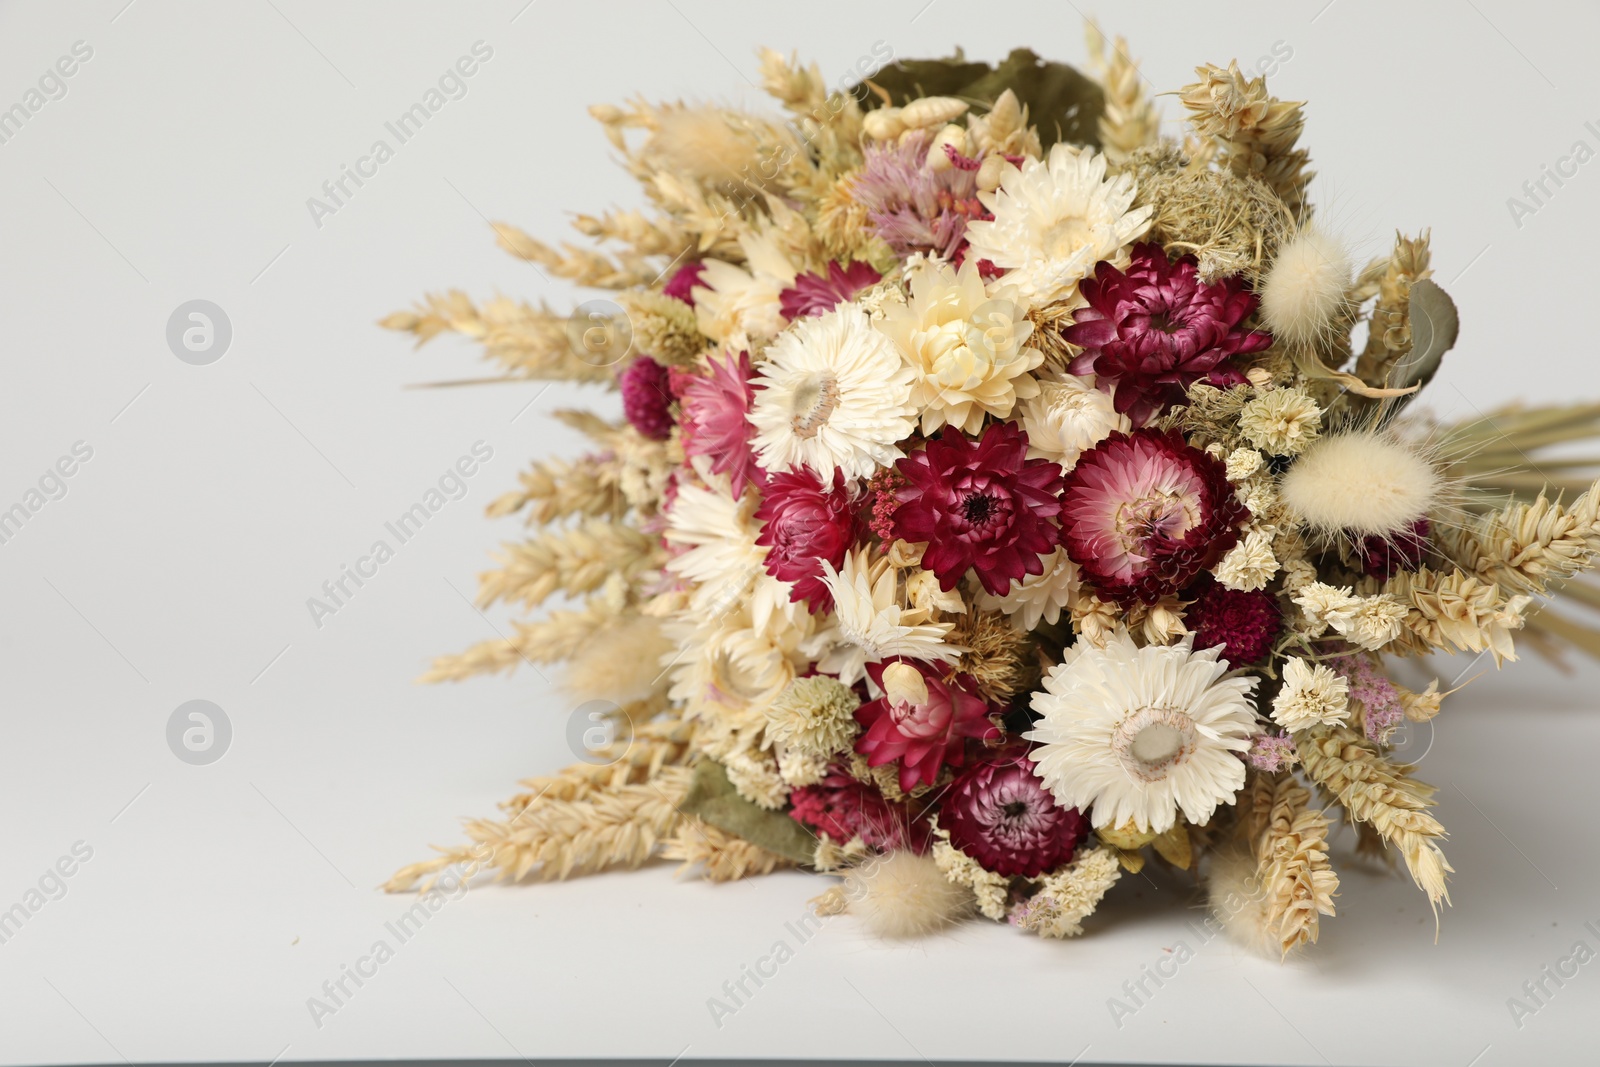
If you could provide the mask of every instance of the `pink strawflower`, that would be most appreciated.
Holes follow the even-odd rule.
[[[1397,571],[1415,571],[1421,567],[1426,557],[1431,526],[1427,516],[1416,520],[1406,528],[1388,535],[1367,536],[1355,549],[1366,576],[1388,581]]]
[[[1348,681],[1350,699],[1362,705],[1366,737],[1375,742],[1385,742],[1404,718],[1404,708],[1396,687],[1373,660],[1364,656],[1340,657],[1332,662],[1332,667]]]
[[[1221,387],[1245,382],[1242,373],[1224,364],[1233,356],[1263,350],[1273,342],[1269,333],[1239,326],[1257,307],[1257,298],[1235,277],[1208,284],[1199,280],[1195,258],[1186,256],[1171,264],[1160,245],[1145,243],[1133,246],[1132,260],[1125,273],[1105,261],[1097,264],[1094,278],[1082,281],[1079,291],[1089,305],[1074,312],[1074,324],[1062,331],[1063,339],[1084,349],[1069,365],[1073,375],[1095,375],[1098,387],[1114,393],[1116,409],[1140,427],[1169,406],[1186,404],[1188,388],[1202,379]]]
[[[845,268],[837,262],[829,262],[825,276],[808,271],[797,275],[792,286],[781,291],[779,295],[781,312],[786,319],[792,320],[806,316],[819,316],[831,310],[839,304],[850,301],[860,292],[878,283],[882,275],[867,262],[853,261]]]
[[[940,802],[939,825],[949,832],[951,844],[989,871],[1005,876],[1034,877],[1069,860],[1090,827],[1088,820],[1076,809],[1059,807],[1035,774],[1033,762],[1019,749],[1010,749],[971,767],[956,778]]]
[[[792,584],[791,601],[807,600],[814,614],[832,610],[832,596],[822,577],[824,559],[836,569],[842,566],[847,552],[858,537],[857,500],[847,487],[843,472],[836,469],[831,488],[827,488],[810,468],[803,467],[770,475],[754,518],[763,525],[755,543],[769,548],[763,565],[769,575]]]
[[[1267,654],[1282,631],[1282,616],[1276,597],[1265,590],[1242,591],[1229,589],[1219,583],[1207,582],[1185,615],[1187,622],[1196,632],[1194,648],[1224,647],[1220,657],[1235,667],[1257,663]]]
[[[899,760],[899,783],[902,791],[908,792],[920,784],[934,784],[943,765],[963,766],[965,740],[998,741],[1002,734],[989,717],[994,712],[985,701],[966,689],[959,676],[946,684],[934,666],[918,661],[906,661],[921,674],[927,690],[927,702],[918,704],[892,699],[888,694],[860,706],[853,715],[866,730],[856,742],[855,751],[868,757],[871,768]],[[866,666],[874,684],[883,691],[883,673],[888,664],[880,662]]]
[[[693,288],[702,284],[701,277],[705,269],[705,264],[699,260],[680,266],[662,289],[663,294],[680,300],[693,308],[696,302],[693,296]]]
[[[617,377],[624,414],[629,424],[644,437],[654,440],[666,440],[674,424],[670,409],[673,398],[671,393],[667,368],[648,356],[639,356]]]
[[[1115,432],[1083,454],[1067,477],[1061,512],[1063,542],[1070,558],[1080,566],[1082,575],[1104,595],[1125,604],[1140,600],[1150,604],[1185,587],[1200,571],[1213,567],[1238,540],[1238,528],[1250,513],[1236,498],[1222,461],[1186,443],[1180,433],[1142,429],[1129,434]]]
[[[1251,746],[1246,755],[1247,762],[1257,770],[1273,773],[1292,767],[1299,761],[1292,738],[1285,734],[1265,732],[1251,736]]]
[[[1027,435],[1013,423],[994,423],[975,441],[948,426],[922,450],[897,461],[896,468],[907,480],[897,494],[898,505],[891,520],[894,536],[909,542],[930,542],[921,565],[937,574],[942,588],[950,591],[971,568],[987,592],[999,596],[1007,594],[1012,580],[1043,573],[1042,557],[1060,544],[1060,532],[1053,522],[1062,485],[1060,466],[1051,459],[1027,459]]]
[[[850,186],[851,197],[866,208],[868,221],[876,234],[902,258],[916,252],[933,253],[958,266],[966,250],[965,226],[969,220],[991,217],[977,197],[977,171],[956,165],[937,172],[925,165],[930,135],[918,132],[900,141],[868,144],[863,164]]]
[[[752,370],[748,352],[742,352],[736,357],[729,355],[723,363],[714,358],[708,360],[709,374],[695,374],[672,368],[670,385],[680,401],[684,451],[687,456],[712,456],[712,471],[729,474],[733,493],[739,496],[746,484],[762,485],[764,478],[756,464],[750,442],[753,429],[746,417],[753,401]]]
[[[831,765],[823,781],[815,785],[794,788],[790,793],[791,817],[842,845],[859,836],[868,846],[886,850],[908,849],[920,853],[927,851],[931,835],[926,819],[907,804],[888,801],[874,786],[856,780],[840,764]]]

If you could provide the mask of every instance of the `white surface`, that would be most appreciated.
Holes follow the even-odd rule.
[[[305,1004],[412,904],[370,888],[512,790],[514,779],[566,763],[567,700],[533,674],[442,689],[409,684],[431,657],[494,633],[462,599],[495,539],[516,534],[479,516],[527,457],[578,445],[540,416],[574,394],[512,387],[407,392],[405,384],[482,374],[469,346],[446,339],[421,356],[372,323],[428,289],[570,298],[494,248],[481,214],[559,238],[567,212],[638,202],[583,107],[632,95],[749,98],[757,43],[798,50],[836,79],[881,39],[902,56],[942,55],[956,42],[989,59],[1020,43],[1071,62],[1083,56],[1072,5],[827,5],[377,4],[108,2],[0,7],[0,107],[7,107],[79,39],[95,54],[1,151],[0,506],[8,506],[79,439],[95,455],[0,553],[2,910],[81,839],[95,854],[0,952],[0,1062],[618,1054],[1043,1058],[1260,1063],[1512,1063],[1580,1060],[1600,986],[1590,965],[1517,1030],[1505,1003],[1599,919],[1593,829],[1596,671],[1564,679],[1536,661],[1483,681],[1451,703],[1423,772],[1442,788],[1455,898],[1435,947],[1431,916],[1411,885],[1344,864],[1340,912],[1309,961],[1280,968],[1195,938],[1185,893],[1127,881],[1083,941],[1054,945],[983,925],[910,948],[880,947],[837,918],[719,1031],[704,1002],[784,933],[822,882],[793,874],[725,888],[674,882],[665,868],[551,887],[475,891],[447,906],[319,1030]],[[1594,9],[1578,5],[1313,3],[1149,6],[1101,13],[1164,91],[1187,82],[1194,63],[1294,50],[1271,85],[1306,100],[1324,215],[1369,253],[1383,250],[1394,228],[1432,225],[1439,278],[1463,307],[1464,337],[1430,398],[1446,416],[1502,402],[1598,395],[1590,277],[1600,175],[1590,163],[1518,229],[1505,202],[1600,120]],[[495,458],[334,617],[315,629],[304,602],[481,438]],[[480,39],[495,53],[454,100],[318,230],[304,203]],[[171,310],[196,297],[221,304],[234,324],[231,351],[206,368],[179,363],[163,339]],[[230,752],[208,768],[179,763],[163,738],[169,714],[195,697],[220,703],[235,727]],[[1182,939],[1197,956],[1119,1031],[1105,1002]]]

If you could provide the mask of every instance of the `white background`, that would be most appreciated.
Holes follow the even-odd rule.
[[[983,924],[911,947],[883,947],[836,918],[737,1015],[714,1027],[705,1000],[770,947],[825,882],[795,874],[721,887],[675,881],[666,867],[555,886],[481,889],[451,903],[334,1017],[314,1026],[305,1002],[411,904],[373,888],[534,774],[566,764],[569,699],[532,672],[439,689],[410,683],[433,656],[491,636],[508,621],[468,605],[487,550],[518,527],[480,517],[528,458],[580,446],[544,416],[580,390],[520,385],[413,391],[411,384],[485,374],[470,344],[447,338],[418,354],[374,322],[428,290],[572,301],[573,296],[494,248],[486,217],[561,239],[569,213],[638,203],[585,106],[632,97],[754,100],[755,46],[796,49],[836,81],[881,40],[899,56],[1001,57],[1014,45],[1081,62],[1080,14],[1071,3],[586,3],[323,4],[300,0],[215,4],[112,1],[0,6],[0,108],[9,107],[80,39],[94,55],[0,152],[0,509],[16,502],[77,440],[94,456],[0,553],[0,910],[10,906],[80,839],[94,856],[0,953],[0,1062],[592,1055],[960,1057],[1259,1063],[1505,1064],[1588,1059],[1600,966],[1589,965],[1518,1029],[1505,1003],[1597,921],[1594,669],[1564,677],[1536,659],[1481,679],[1447,706],[1422,775],[1438,783],[1456,877],[1437,943],[1425,900],[1408,882],[1342,860],[1340,912],[1309,959],[1279,967],[1197,936],[1188,888],[1126,878],[1082,941],[1052,944]],[[1385,251],[1395,228],[1433,227],[1437,278],[1461,304],[1464,332],[1430,398],[1441,413],[1598,395],[1592,283],[1600,162],[1585,167],[1519,228],[1505,202],[1600,121],[1593,6],[1496,1],[1311,3],[1100,6],[1161,91],[1185,85],[1195,64],[1293,50],[1269,83],[1280,96],[1306,100],[1321,216],[1367,255]],[[495,458],[335,616],[314,627],[305,602],[480,439]],[[480,39],[494,58],[334,216],[315,226],[305,203]],[[232,748],[218,764],[186,766],[165,745],[168,715],[195,697],[216,701],[233,722]],[[224,359],[200,368],[176,360],[164,338],[172,309],[199,297],[224,307],[235,335]],[[1149,1004],[1115,1026],[1106,1000],[1182,941],[1197,954]]]

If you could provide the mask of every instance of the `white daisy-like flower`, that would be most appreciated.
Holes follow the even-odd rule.
[[[753,343],[774,337],[784,329],[780,292],[793,284],[797,270],[772,238],[748,236],[739,239],[747,261],[746,268],[711,258],[703,260],[704,268],[695,291],[695,313],[701,332],[733,351],[752,349]]]
[[[974,259],[968,258],[958,272],[940,261],[923,259],[909,270],[910,302],[887,309],[877,328],[893,340],[914,375],[911,402],[921,413],[921,432],[931,434],[948,424],[974,436],[980,432],[986,415],[1004,418],[1010,415],[1017,401],[1037,394],[1038,387],[1029,373],[1043,362],[1043,352],[1025,345],[1034,328],[1016,304],[1004,298],[989,299]]]
[[[1242,482],[1259,472],[1265,465],[1263,454],[1257,449],[1240,447],[1228,454],[1225,463],[1227,480],[1235,483]]]
[[[903,608],[898,604],[896,572],[885,559],[872,564],[867,548],[848,553],[839,571],[823,559],[824,579],[834,598],[834,620],[840,641],[817,665],[822,672],[836,674],[847,686],[865,677],[865,665],[891,656],[941,663],[954,662],[964,650],[945,641],[954,624],[929,622],[926,611]]]
[[[1220,804],[1230,803],[1245,779],[1245,763],[1235,754],[1247,751],[1255,727],[1254,678],[1222,678],[1228,664],[1219,660],[1220,646],[1194,652],[1192,634],[1169,646],[1136,646],[1126,631],[1118,631],[1099,649],[1081,642],[1066,651],[1064,661],[1044,676],[1043,691],[1032,694],[1032,709],[1041,716],[1025,737],[1035,742],[1036,773],[1061,806],[1087,811],[1095,828],[1133,823],[1140,831],[1162,832],[1174,826],[1179,809],[1191,824],[1205,825]]]
[[[986,610],[998,610],[1009,616],[1013,625],[1025,633],[1038,627],[1041,619],[1053,625],[1059,621],[1063,608],[1067,608],[1079,589],[1079,568],[1060,547],[1042,558],[1043,573],[1013,580],[1007,593],[1000,598],[981,591],[976,598],[978,606]]]
[[[1021,168],[1007,167],[997,191],[977,195],[994,216],[992,221],[969,221],[966,230],[972,259],[987,259],[1008,272],[996,282],[997,289],[1012,289],[1029,308],[1074,299],[1079,281],[1091,274],[1097,261],[1110,260],[1148,229],[1152,207],[1129,208],[1137,191],[1132,176],[1124,172],[1108,180],[1105,156],[1060,142],[1052,147],[1046,160],[1026,160]]]
[[[1038,394],[1018,405],[1020,421],[1029,440],[1028,457],[1053,459],[1067,472],[1075,466],[1079,456],[1115,431],[1129,432],[1131,421],[1114,409],[1114,396],[1095,387],[1092,379],[1063,374],[1058,377],[1038,379]]]
[[[1363,598],[1342,634],[1351,643],[1366,650],[1377,650],[1401,636],[1409,611],[1409,607],[1391,594],[1381,593]]]
[[[752,518],[760,499],[752,492],[736,500],[729,494],[725,477],[714,475],[712,488],[683,483],[668,514],[664,537],[670,544],[687,546],[687,550],[667,561],[666,569],[692,583],[688,606],[691,613],[701,619],[711,619],[745,603],[756,629],[765,630],[777,616],[792,621],[798,608],[791,599],[792,585],[769,576],[763,567],[767,549],[755,543],[761,527]]]
[[[1285,662],[1282,674],[1283,685],[1273,701],[1271,716],[1274,722],[1287,731],[1300,731],[1316,725],[1342,723],[1350,717],[1348,681],[1325,665],[1314,665],[1299,657],[1291,657]]]
[[[1271,534],[1263,530],[1253,530],[1248,533],[1227,552],[1212,573],[1223,586],[1231,590],[1250,591],[1263,589],[1280,568],[1273,550]]]
[[[757,431],[753,441],[759,465],[770,471],[787,471],[804,464],[820,474],[826,484],[840,468],[850,477],[866,477],[904,455],[895,443],[909,436],[915,426],[916,409],[909,403],[912,373],[889,338],[875,330],[861,309],[845,305],[819,317],[804,317],[777,338],[759,366],[755,397],[749,420]]]

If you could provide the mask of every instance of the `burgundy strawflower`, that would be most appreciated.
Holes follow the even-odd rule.
[[[1075,808],[1060,808],[1035,774],[1032,760],[1015,748],[977,764],[957,777],[940,803],[939,826],[949,832],[951,844],[991,872],[1005,876],[1033,877],[1067,862],[1089,829],[1089,821]]]
[[[1265,656],[1283,629],[1281,614],[1275,595],[1263,590],[1242,591],[1229,589],[1219,583],[1209,582],[1201,590],[1187,613],[1187,620],[1196,632],[1194,648],[1224,647],[1220,657],[1235,667],[1257,663]]]
[[[745,418],[753,402],[752,369],[748,353],[742,351],[736,358],[730,355],[722,362],[709,358],[709,374],[693,374],[673,368],[671,372],[671,389],[680,398],[684,453],[688,456],[712,456],[712,471],[729,474],[733,493],[738,496],[746,484],[763,484],[763,474],[756,465],[750,443],[753,428]]]
[[[1388,581],[1398,571],[1414,571],[1420,568],[1426,556],[1431,524],[1425,516],[1416,520],[1408,527],[1388,535],[1367,536],[1355,549],[1366,576]]]
[[[706,267],[703,261],[694,261],[679,267],[663,288],[663,295],[681,300],[692,308],[696,303],[692,293],[693,288],[702,284],[701,277]]]
[[[1005,596],[1013,579],[1043,573],[1041,558],[1060,543],[1060,532],[1053,522],[1062,485],[1060,466],[1050,459],[1027,459],[1027,435],[1013,423],[994,423],[975,441],[948,425],[939,437],[929,440],[924,449],[898,461],[895,467],[905,478],[891,522],[894,535],[908,542],[930,542],[921,565],[936,573],[944,590],[953,589],[969,568],[975,570],[986,592]]]
[[[755,543],[768,547],[764,565],[767,574],[793,584],[791,601],[807,600],[815,614],[832,609],[832,596],[822,577],[823,559],[837,569],[843,565],[845,555],[858,536],[857,501],[847,488],[843,472],[836,469],[831,488],[825,487],[818,476],[807,467],[770,475],[754,518],[763,525]]]
[[[1138,427],[1169,406],[1186,404],[1188,388],[1202,379],[1223,386],[1245,382],[1240,372],[1223,364],[1232,356],[1259,351],[1273,343],[1269,333],[1241,328],[1239,324],[1255,310],[1258,299],[1235,277],[1208,284],[1199,280],[1195,258],[1186,256],[1171,264],[1160,245],[1145,243],[1134,246],[1130,265],[1125,272],[1103,261],[1096,266],[1095,277],[1080,282],[1080,293],[1089,305],[1074,312],[1074,324],[1062,330],[1063,339],[1085,350],[1069,364],[1073,375],[1095,375],[1100,389],[1114,390],[1115,407]]]
[[[888,801],[875,786],[855,780],[840,764],[831,765],[823,781],[815,785],[794,788],[790,793],[791,817],[842,844],[858,836],[869,846],[885,850],[908,849],[919,853],[927,851],[931,835],[926,818],[907,804]]]
[[[882,275],[867,262],[853,261],[845,268],[837,262],[829,262],[825,276],[810,272],[797,273],[792,286],[779,293],[780,309],[785,318],[791,320],[806,316],[819,316],[852,299],[860,292],[878,283]]]
[[[860,706],[853,715],[866,730],[856,742],[855,751],[868,757],[868,765],[874,767],[899,760],[899,786],[906,793],[920,784],[934,784],[943,765],[963,766],[965,740],[998,741],[1002,733],[988,717],[994,710],[966,688],[960,676],[946,684],[933,666],[917,661],[905,661],[921,675],[927,693],[925,701],[914,704],[900,693],[886,690],[882,676],[889,663],[870,663],[866,669],[883,696]]]
[[[1237,500],[1222,461],[1186,443],[1180,433],[1142,429],[1129,434],[1115,432],[1083,454],[1067,477],[1061,512],[1063,542],[1070,558],[1080,566],[1083,577],[1103,594],[1124,604],[1139,601],[1152,603],[1188,584],[1198,573],[1215,565],[1238,540],[1238,529],[1249,511]]]
[[[624,414],[629,424],[644,437],[654,440],[666,440],[674,423],[670,410],[672,399],[667,368],[648,356],[639,356],[618,377]]]

